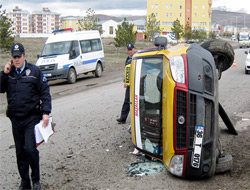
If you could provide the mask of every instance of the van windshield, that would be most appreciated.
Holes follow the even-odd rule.
[[[137,102],[138,110],[136,107],[135,110],[139,112],[136,115],[140,116],[134,119],[139,120],[138,125],[140,126],[141,136],[142,149],[158,157],[162,157],[162,129],[161,125],[162,105],[162,78],[163,60],[162,56],[157,56],[155,57],[145,58],[137,60],[137,64],[136,69],[141,72],[137,72],[136,76],[136,81],[138,81],[139,85],[136,85],[135,93],[139,95]]]
[[[69,53],[72,42],[73,41],[64,41],[60,42],[57,42],[45,44],[45,45],[42,52],[41,56],[59,55],[63,54],[67,54]]]
[[[249,40],[249,39],[248,35],[240,35],[239,39],[240,41]]]

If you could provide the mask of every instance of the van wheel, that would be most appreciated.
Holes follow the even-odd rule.
[[[100,63],[98,62],[96,67],[95,74],[96,77],[101,77],[102,73],[102,67]]]
[[[216,67],[218,69],[219,73],[224,71],[231,67],[232,63],[233,65],[234,57],[234,50],[231,44],[223,40],[217,39],[213,39],[211,40],[210,40],[201,44],[202,47],[210,52],[213,56],[215,61]]]
[[[222,156],[218,158],[218,162],[216,164],[216,168],[215,173],[224,173],[230,171],[231,171],[233,164],[233,162],[232,155],[228,154],[224,155],[222,155]]]
[[[67,80],[69,84],[72,84],[76,82],[76,73],[74,68],[70,68],[68,74]]]

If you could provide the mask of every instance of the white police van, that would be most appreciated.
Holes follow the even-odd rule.
[[[43,48],[42,52],[37,61],[35,65],[39,66],[47,80],[63,79],[67,79],[68,83],[75,83],[78,74],[86,74],[92,71],[96,77],[100,77],[105,66],[104,55],[103,47],[99,31],[95,30],[87,31],[72,32],[72,29],[65,29],[63,30],[54,31],[52,35],[48,38]]]

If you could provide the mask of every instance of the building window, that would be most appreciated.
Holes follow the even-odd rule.
[[[169,7],[167,3],[166,7],[168,10]]]
[[[193,21],[192,26],[199,26],[199,23],[198,22],[194,22]]]
[[[154,8],[154,5],[152,5],[152,8]]]
[[[112,36],[113,32],[113,26],[110,26],[109,29],[109,34],[111,34]]]
[[[203,12],[202,17],[205,18],[205,13],[204,14]]]
[[[155,13],[155,16],[158,17],[158,13]]]
[[[156,3],[155,8],[158,8],[158,4],[157,5]]]
[[[172,10],[173,7],[171,3],[170,7]]]
[[[194,13],[194,17],[196,18],[197,17],[197,13]]]
[[[202,8],[205,9],[205,5],[203,5]]]
[[[178,14],[181,16],[179,17],[182,17],[182,13]]]
[[[182,9],[182,5],[180,5],[180,9]]]
[[[205,22],[201,22],[200,25],[202,26],[206,26],[208,24]]]
[[[170,15],[171,18],[173,16],[171,12]]]
[[[197,5],[194,5],[194,9],[197,9]]]
[[[162,25],[165,26],[173,26],[173,22],[162,22]]]
[[[190,12],[190,9],[187,9],[187,12]]]
[[[166,13],[166,17],[168,17],[168,13]]]

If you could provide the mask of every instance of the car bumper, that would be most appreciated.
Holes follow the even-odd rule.
[[[48,71],[42,71],[47,80],[50,80],[63,79],[67,78],[69,68],[64,68],[66,69],[60,69]]]

